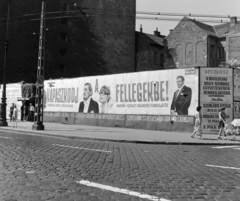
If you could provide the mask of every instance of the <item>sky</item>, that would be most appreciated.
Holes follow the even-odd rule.
[[[136,0],[136,10],[137,12],[141,11],[166,13],[197,14],[205,15],[238,16],[238,21],[240,21],[240,0]],[[168,35],[170,29],[174,29],[176,25],[177,25],[179,21],[154,20],[145,20],[136,18],[136,31],[139,31],[140,27],[140,24],[142,24],[143,32],[153,34],[153,32],[157,27],[159,32],[163,35]],[[231,20],[228,18],[219,18],[207,17],[203,18],[195,17],[196,20],[201,20],[205,19],[209,20],[220,21],[221,19],[227,21]],[[137,14],[137,17],[141,16],[146,17],[150,17],[171,18],[171,16],[146,15]],[[202,22],[211,25],[216,25],[219,23],[212,23]],[[173,16],[179,19],[183,18],[183,16]]]

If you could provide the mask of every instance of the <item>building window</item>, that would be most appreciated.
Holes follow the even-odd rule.
[[[214,55],[215,46],[214,45],[210,45],[210,59],[211,59],[215,58]]]
[[[164,63],[164,54],[160,54],[160,66],[163,67]]]
[[[60,64],[59,67],[59,72],[63,73],[64,72],[66,71],[66,64]]]
[[[60,34],[60,40],[66,42],[67,40],[67,34],[62,32]]]
[[[60,48],[60,56],[65,57],[66,53],[67,53],[67,49],[65,48]]]
[[[62,11],[67,11],[67,6],[68,6],[64,1],[60,1],[60,6]]]
[[[158,54],[155,50],[154,53],[154,64],[157,65],[158,61],[157,63]]]
[[[67,4],[65,2],[62,7],[62,11],[67,11]]]
[[[225,59],[225,48],[223,47],[219,48],[218,49],[218,59]]]
[[[68,23],[68,18],[61,18],[61,25],[64,25]]]

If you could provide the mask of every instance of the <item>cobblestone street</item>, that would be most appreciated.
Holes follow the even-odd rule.
[[[36,201],[40,200],[63,201],[77,201],[81,200],[94,201],[101,200],[105,201],[109,200],[184,200],[240,201],[240,146],[219,147],[209,146],[154,145],[127,143],[106,142],[75,139],[69,139],[32,135],[5,133],[1,131],[0,136],[0,201]]]

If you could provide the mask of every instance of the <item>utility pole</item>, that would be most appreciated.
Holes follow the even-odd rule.
[[[44,93],[44,69],[45,49],[45,3],[43,0],[42,5],[41,16],[40,27],[39,46],[38,60],[37,77],[36,93],[35,100],[34,122],[33,127],[32,125],[32,130],[44,130],[43,119],[43,103],[44,97],[43,99]]]
[[[2,96],[2,100],[0,104],[0,126],[8,126],[7,120],[6,117],[6,105],[7,107],[6,100],[6,72],[7,60],[8,48],[9,44],[8,39],[9,21],[10,11],[10,0],[8,0],[8,7],[7,20],[6,31],[5,48],[4,66],[3,73],[3,83]]]

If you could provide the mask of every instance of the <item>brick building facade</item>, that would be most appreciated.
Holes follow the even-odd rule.
[[[46,40],[45,63],[45,79],[54,78],[66,78],[95,75],[129,72],[134,71],[135,61],[135,18],[136,2],[128,0],[119,1],[111,0],[61,0],[49,0],[45,1],[46,7]],[[7,83],[23,81],[34,83],[36,82],[39,37],[41,4],[43,0],[22,0],[20,1],[12,0],[10,5],[9,38],[9,46],[6,79]],[[0,45],[0,74],[3,75],[4,53],[4,45],[6,30],[7,1],[0,1],[0,41],[2,45]],[[2,81],[2,76],[0,76],[0,84]]]
[[[164,43],[163,43],[165,36],[160,34],[159,30],[154,31],[154,34],[147,34],[142,32],[142,28],[140,28],[140,32],[136,32],[136,59],[135,66],[136,64],[135,71],[160,70],[159,69],[164,69]]]
[[[165,66],[168,68],[177,68],[197,66],[202,66],[215,67],[239,65],[240,57],[240,23],[238,22],[236,17],[233,17],[229,23],[213,26],[208,25],[195,20],[184,17],[178,24],[169,34],[166,38],[164,42],[165,48],[165,57],[166,55]]]

